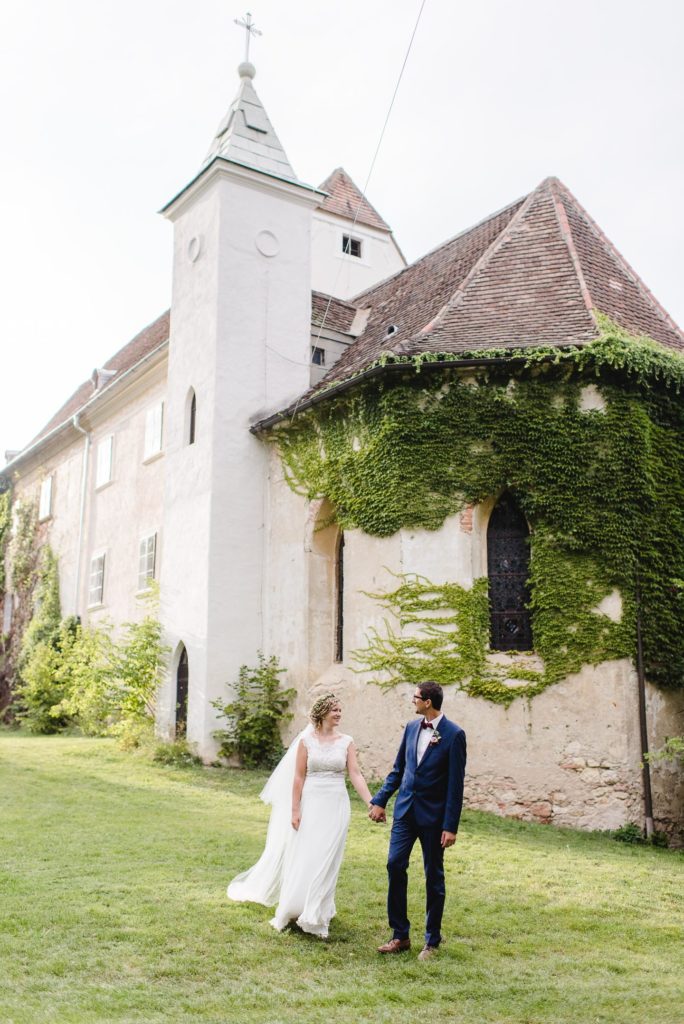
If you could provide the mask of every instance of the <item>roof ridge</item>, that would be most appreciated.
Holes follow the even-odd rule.
[[[418,264],[450,245],[459,239],[474,231],[500,216],[519,203],[529,199],[529,195],[520,197],[445,240],[428,251],[404,267],[361,292],[357,293],[351,297],[351,301],[355,302],[380,287],[384,286],[389,282],[412,269]]]
[[[420,336],[430,332],[438,326],[441,319],[445,316],[447,312],[456,307],[463,301],[464,294],[472,280],[484,269],[510,234],[512,227],[522,219],[548,179],[525,197],[519,208],[474,264],[459,284],[451,297],[443,306],[429,324],[426,325],[417,332]]]
[[[342,166],[334,169],[318,188],[328,194],[319,202],[319,208],[328,213],[343,217],[346,221],[350,219],[349,212],[354,211],[354,222],[392,233],[392,229],[370,201],[364,191],[359,187],[351,176]]]
[[[599,328],[594,301],[588,286],[576,246],[566,209],[557,190],[563,187],[559,179],[553,177],[545,180],[541,185],[546,185],[551,196],[562,238],[567,247],[573,267],[577,276],[581,294],[588,313],[595,325]]]
[[[640,276],[604,232],[567,186],[557,178],[553,178],[553,182],[560,192],[575,205],[593,233],[607,248],[627,275],[642,293],[644,297],[661,319],[684,340],[684,332],[668,312],[656,298]]]

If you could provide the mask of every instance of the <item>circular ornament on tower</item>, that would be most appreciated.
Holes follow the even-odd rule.
[[[271,231],[263,230],[256,235],[255,243],[258,250],[262,255],[269,258],[277,255],[280,250],[280,244],[276,236]]]
[[[187,249],[188,258],[193,264],[198,258],[202,249],[202,241],[200,236],[193,236],[189,241]]]

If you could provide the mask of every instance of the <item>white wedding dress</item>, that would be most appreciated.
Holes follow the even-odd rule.
[[[330,920],[335,914],[335,889],[342,861],[350,816],[350,803],[345,783],[347,752],[352,736],[342,734],[333,741],[321,743],[311,726],[297,737],[269,780],[260,798],[273,805],[264,851],[258,862],[248,871],[236,877],[228,887],[227,894],[232,900],[256,902],[269,906],[277,904],[275,915],[270,923],[281,931],[292,921],[307,932],[326,939]],[[297,746],[301,740],[307,748],[307,772],[302,793],[300,828],[295,831],[291,825],[291,799]]]

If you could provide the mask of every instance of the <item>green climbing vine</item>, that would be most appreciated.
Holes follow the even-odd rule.
[[[383,599],[402,625],[402,635],[373,633],[356,662],[388,684],[430,675],[464,686],[468,692],[506,703],[521,693],[530,695],[589,664],[636,653],[636,585],[639,580],[644,650],[649,679],[665,686],[684,686],[684,607],[677,582],[684,574],[684,410],[680,395],[684,383],[684,357],[647,339],[630,337],[604,319],[602,336],[584,347],[479,353],[483,357],[507,356],[507,360],[474,368],[441,367],[439,374],[426,368],[457,357],[434,355],[406,361],[405,369],[360,382],[335,399],[317,404],[273,431],[289,485],[310,500],[325,497],[333,504],[340,527],[383,537],[403,528],[438,529],[448,516],[509,489],[514,493],[531,526],[531,612],[535,651],[543,661],[543,670],[522,669],[525,686],[512,690],[487,660],[486,582],[477,580],[471,591],[409,578]],[[430,613],[443,613],[446,623],[413,622],[413,636],[404,636],[405,628],[421,610],[415,603],[438,602]],[[621,597],[622,614],[618,623],[597,608],[614,591]]]
[[[6,585],[6,568],[5,563],[11,528],[11,492],[8,490],[0,494],[0,600],[4,597]]]
[[[9,546],[10,580],[12,591],[16,594],[20,595],[31,591],[36,579],[38,552],[37,540],[38,512],[36,503],[17,501],[12,506],[13,523],[11,540]]]
[[[586,663],[597,664],[605,660],[629,655],[630,630],[622,622],[615,622],[595,607],[608,594],[591,579],[591,565],[581,558],[561,580],[548,575],[549,564],[537,551],[531,569],[531,587],[542,607],[547,590],[553,595],[561,582],[567,598],[557,622],[551,622],[549,631],[540,628],[535,657],[524,651],[498,658],[489,652],[489,623],[488,582],[486,577],[477,578],[469,590],[453,583],[438,585],[419,575],[402,575],[399,587],[389,593],[368,595],[379,601],[399,624],[398,632],[388,619],[383,632],[372,627],[367,636],[367,646],[351,653],[356,671],[372,674],[370,681],[385,688],[404,682],[416,684],[427,678],[445,685],[456,683],[468,694],[508,705],[518,696],[532,697]],[[591,610],[586,605],[595,602]]]

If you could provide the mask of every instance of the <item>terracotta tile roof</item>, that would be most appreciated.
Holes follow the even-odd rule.
[[[353,321],[357,313],[357,306],[349,302],[338,299],[317,291],[312,291],[312,314],[311,318],[312,326],[319,328],[324,325],[332,330],[342,333],[349,333]]]
[[[105,364],[103,368],[115,372],[108,382],[109,385],[170,337],[170,311],[166,311],[156,320],[137,335]],[[72,395],[61,407],[27,447],[31,446],[62,424],[71,419],[95,394],[94,382],[90,379],[81,384]]]
[[[365,330],[332,368],[316,389],[347,378],[377,360],[385,350],[408,355],[424,352],[459,353],[479,349],[581,344],[599,335],[595,313],[602,312],[632,333],[646,334],[669,347],[684,350],[684,335],[567,189],[556,179],[548,178],[531,194],[454,238],[379,285],[353,298],[355,305],[372,308]],[[391,324],[398,330],[389,337],[387,331]]]
[[[368,201],[343,168],[337,167],[318,188],[330,194],[319,204],[323,210],[366,225],[383,230],[390,231],[390,227]]]

